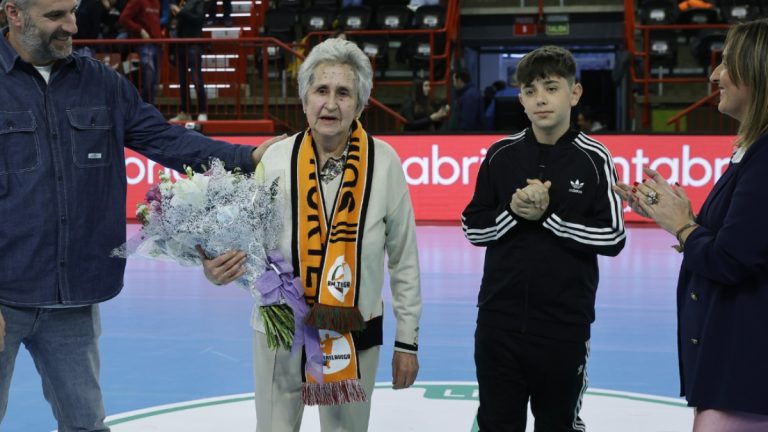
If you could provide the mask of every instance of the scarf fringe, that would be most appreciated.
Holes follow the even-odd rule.
[[[343,307],[331,306],[318,303],[315,303],[311,308],[305,320],[305,323],[315,328],[333,330],[340,333],[348,333],[352,331],[361,331],[365,329],[366,325],[365,321],[357,307]]]
[[[359,380],[355,379],[341,381],[320,383],[304,383],[301,396],[303,403],[308,406],[317,405],[324,406],[337,405],[358,402],[364,402],[367,400],[365,392]]]

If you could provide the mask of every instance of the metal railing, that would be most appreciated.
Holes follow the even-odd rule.
[[[651,76],[651,32],[660,31],[690,31],[712,29],[728,30],[730,24],[660,24],[650,25],[637,23],[635,5],[635,0],[625,0],[625,42],[630,55],[629,73],[631,83],[640,85],[642,97],[641,128],[650,129],[653,100],[651,89],[651,85],[664,83],[675,84],[705,83],[710,80],[706,76],[658,77]],[[684,108],[685,113],[673,122],[667,122],[667,124],[675,123],[679,131],[681,120],[692,113],[698,107],[705,106],[706,102],[699,103],[695,102],[696,107],[692,109]],[[636,36],[639,31],[641,38],[642,47],[638,49],[636,41]],[[634,117],[634,107],[638,104],[633,100],[630,106],[630,116]],[[712,55],[710,68],[714,68],[717,64],[716,56]],[[642,74],[638,75],[636,65],[640,60]]]
[[[254,36],[263,25],[267,3],[252,0],[251,12],[247,27],[241,27],[241,36],[236,38],[156,39],[113,39],[75,40],[76,48],[87,46],[94,52],[94,56],[128,77],[137,87],[141,89],[140,60],[135,48],[148,43],[160,46],[159,85],[154,103],[161,112],[170,117],[177,113],[180,99],[178,80],[179,65],[173,63],[174,52],[183,45],[196,44],[203,48],[202,68],[208,102],[207,112],[209,119],[230,120],[268,119],[273,121],[278,132],[293,132],[304,128],[306,122],[296,88],[295,73],[313,39],[319,41],[330,36],[332,32],[312,32],[300,42],[286,43],[275,38]],[[428,36],[431,53],[435,53],[437,35],[443,35],[445,42],[442,52],[431,56],[428,61],[428,75],[437,87],[448,89],[451,54],[458,27],[458,0],[448,0],[443,28],[430,30],[362,30],[345,32],[352,37],[386,35],[391,37]],[[373,95],[364,113],[367,128],[375,132],[400,130],[406,119],[378,99]],[[374,90],[394,86],[411,86],[410,76],[407,80],[374,80]],[[436,64],[444,61],[444,69],[440,75],[436,74]],[[191,106],[196,107],[196,94],[190,90]],[[194,114],[197,108],[190,108]]]

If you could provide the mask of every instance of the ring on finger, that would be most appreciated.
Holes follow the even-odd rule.
[[[653,189],[649,187],[650,190],[647,193],[645,192],[642,193],[646,196],[645,200],[648,205],[654,205],[658,203],[660,198],[660,194],[656,191]]]

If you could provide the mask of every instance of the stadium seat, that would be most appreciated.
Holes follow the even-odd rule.
[[[277,3],[277,8],[286,8],[301,9],[303,6],[303,0],[278,0]]]
[[[677,38],[675,33],[657,32],[651,33],[650,46],[650,54],[651,68],[655,68],[660,67],[669,69],[671,71],[675,66],[677,62]]]
[[[360,48],[363,52],[370,57],[375,70],[379,75],[380,77],[384,77],[389,64],[389,38],[385,35],[371,35],[367,36],[361,35],[357,35],[352,39]]]
[[[277,8],[269,9],[266,13],[264,31],[263,36],[272,37],[290,45],[296,40],[296,29],[299,14],[298,10],[291,8]],[[280,67],[284,67],[284,53],[279,46],[266,46],[267,60],[276,64]],[[256,61],[260,64],[262,60],[262,50],[258,50]],[[262,70],[258,66],[257,70]]]
[[[754,20],[760,16],[760,8],[757,3],[745,0],[736,0],[732,1],[722,1],[719,7],[724,21],[730,24]]]
[[[701,25],[710,24],[715,24],[721,22],[719,14],[716,8],[705,9],[701,8],[693,8],[681,11],[680,11],[675,21],[679,24],[697,24]]]
[[[670,24],[675,21],[677,9],[675,2],[668,0],[646,0],[640,2],[639,7],[640,19],[643,24],[652,25],[659,25]]]
[[[701,66],[705,68],[705,71],[709,71],[708,67],[712,66],[712,53],[722,53],[724,45],[726,33],[724,30],[714,29],[705,29],[690,38],[689,46],[694,57]]]
[[[292,8],[276,8],[267,10],[264,23],[264,35],[278,38],[284,40],[293,41],[296,37],[296,27],[299,15],[298,11]]]
[[[379,5],[376,9],[376,23],[378,28],[386,30],[399,30],[408,28],[410,25],[412,17],[412,12],[407,6],[397,5]]]
[[[327,31],[331,29],[336,15],[336,9],[326,6],[310,6],[302,12],[301,17],[302,30],[305,34],[316,31]]]
[[[340,28],[347,31],[364,30],[368,29],[371,21],[371,9],[366,6],[350,6],[341,9],[337,16]]]
[[[430,62],[432,56],[444,54],[446,41],[444,33],[436,33],[434,37],[434,50],[431,49],[428,35],[422,35],[412,36],[402,43],[406,47],[407,59],[414,76],[418,76],[421,71],[428,71]],[[434,73],[436,77],[440,77],[444,75],[446,69],[445,60],[441,59],[434,62]]]
[[[442,29],[445,23],[446,10],[443,6],[435,5],[425,5],[419,7],[414,14],[414,27],[420,29]]]

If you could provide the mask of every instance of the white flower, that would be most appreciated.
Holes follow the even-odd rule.
[[[204,206],[206,202],[209,177],[202,175],[195,175],[190,178],[178,180],[173,187],[173,196],[171,199],[171,205],[175,207],[181,207],[200,208]]]
[[[277,186],[276,179],[269,184],[264,183],[264,167],[254,176],[227,171],[221,161],[213,160],[211,168],[206,174],[193,174],[190,169],[184,170],[189,177],[172,183],[169,176],[163,174],[158,184],[160,195],[159,199],[153,193],[143,205],[149,215],[140,232],[120,248],[113,250],[113,256],[125,258],[133,253],[154,259],[167,259],[183,265],[200,265],[200,259],[195,247],[200,244],[208,256],[215,257],[231,250],[241,250],[247,252],[246,273],[236,281],[242,288],[253,289],[254,283],[264,270],[266,253],[276,248],[283,225],[281,217],[282,198],[275,193]]]
[[[217,221],[223,225],[230,225],[236,221],[239,217],[240,211],[238,207],[233,205],[228,205],[226,206],[221,206],[217,207],[216,212],[216,217]]]

